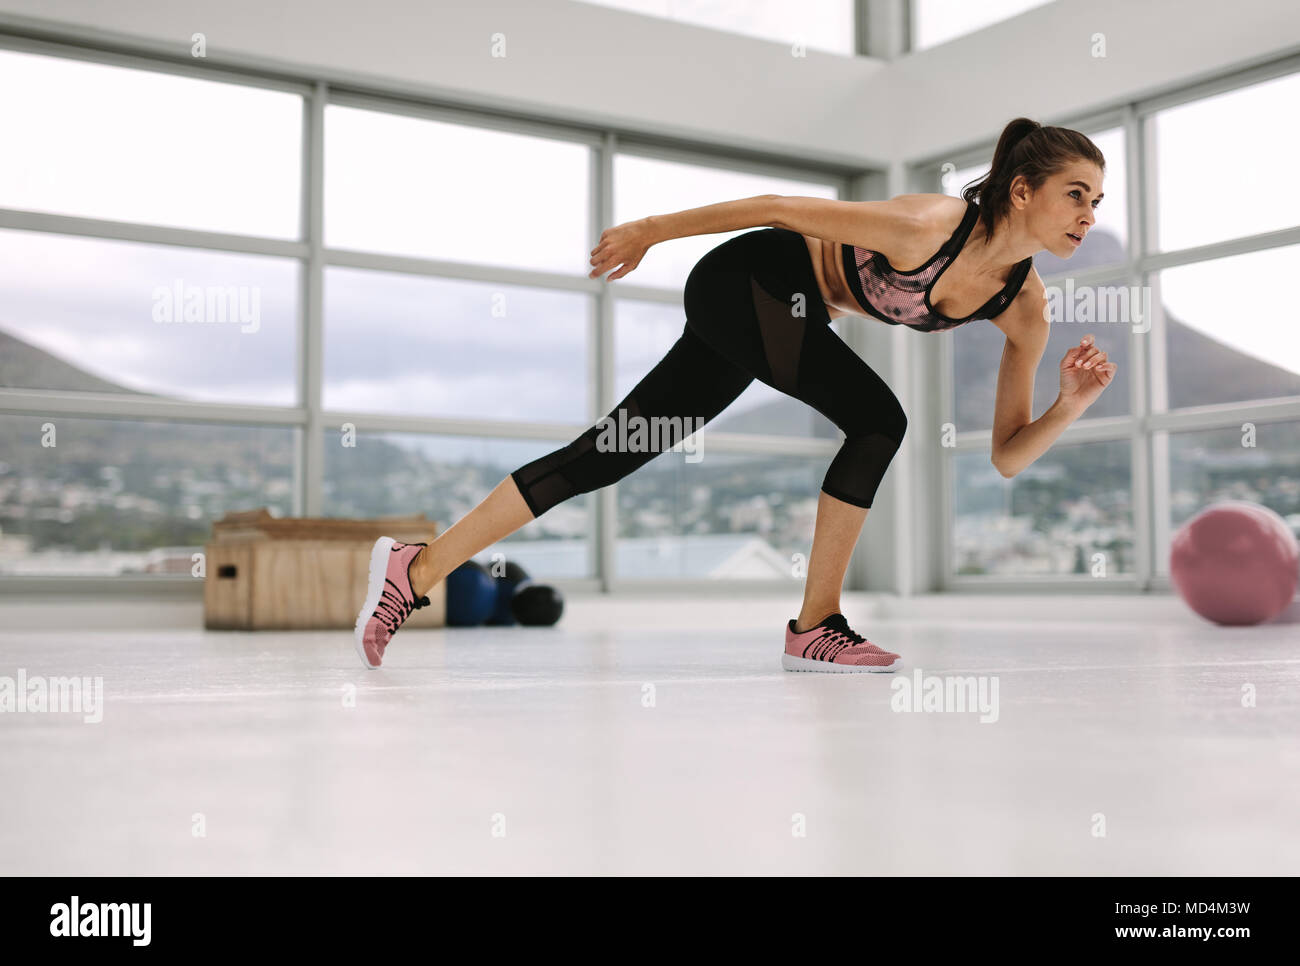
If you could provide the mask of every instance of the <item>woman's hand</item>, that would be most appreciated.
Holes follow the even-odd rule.
[[[646,218],[610,227],[602,232],[598,245],[592,250],[590,262],[594,267],[588,278],[594,278],[617,266],[624,266],[609,277],[606,281],[621,278],[637,267],[647,251],[657,240]]]
[[[1092,334],[1087,334],[1081,340],[1079,345],[1070,349],[1065,355],[1060,365],[1060,394],[1062,399],[1077,407],[1081,411],[1091,405],[1111,382],[1117,369],[1117,364],[1108,361],[1106,352],[1097,349]]]

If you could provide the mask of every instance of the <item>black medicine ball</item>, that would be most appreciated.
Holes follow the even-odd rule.
[[[543,584],[528,583],[518,586],[510,601],[511,611],[521,625],[547,626],[555,624],[562,614],[564,604],[562,595],[556,588]]]

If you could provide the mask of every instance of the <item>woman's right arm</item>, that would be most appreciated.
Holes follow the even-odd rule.
[[[861,247],[894,251],[914,241],[936,209],[934,195],[913,194],[882,201],[852,202],[812,197],[768,194],[661,215],[653,215],[647,218],[655,243],[681,237],[724,232],[756,227],[779,227],[826,240],[855,244]]]
[[[619,269],[608,276],[610,281],[621,278],[637,267],[647,250],[655,244],[676,238],[733,231],[748,228],[772,226],[772,221],[780,196],[770,194],[714,204],[663,215],[652,215],[618,225],[603,231],[597,245],[591,252],[589,277],[594,278],[614,268]]]
[[[668,214],[651,215],[647,219],[655,243],[683,237],[732,231],[757,227],[771,227],[781,196],[770,194],[709,205]]]
[[[828,241],[854,245],[865,249],[894,253],[914,248],[918,240],[930,227],[937,206],[934,195],[911,194],[887,200],[856,202],[801,196],[775,196],[772,226],[783,228]]]
[[[636,267],[650,246],[670,239],[760,227],[786,228],[809,236],[890,253],[906,251],[928,227],[935,207],[934,195],[903,195],[887,201],[851,202],[809,197],[768,194],[639,219],[605,230],[590,257],[592,279],[621,265],[620,269],[609,276],[610,280],[621,278]]]

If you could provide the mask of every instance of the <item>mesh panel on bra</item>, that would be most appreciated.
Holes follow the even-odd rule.
[[[900,273],[891,266],[885,256],[872,250],[846,244],[841,253],[845,260],[844,267],[855,296],[862,299],[863,307],[886,322],[905,325],[923,331],[940,331],[973,319],[952,320],[937,314],[926,303],[926,293],[963,246],[978,217],[978,205],[968,201],[966,212],[960,224],[929,262],[915,272]]]
[[[942,255],[923,270],[913,275],[902,275],[889,271],[872,251],[854,247],[854,254],[857,273],[864,294],[873,308],[891,322],[926,327],[944,321],[931,314],[925,303],[925,291],[951,259],[947,254]]]

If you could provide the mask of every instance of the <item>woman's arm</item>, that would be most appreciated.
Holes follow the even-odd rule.
[[[732,231],[745,228],[771,226],[777,195],[770,194],[715,204],[664,215],[653,215],[611,227],[602,232],[597,245],[591,252],[589,278],[594,278],[614,268],[619,268],[607,280],[621,278],[637,267],[647,251],[655,244],[675,238]]]
[[[654,244],[676,238],[732,231],[757,227],[774,227],[772,223],[776,208],[776,202],[781,196],[769,194],[729,201],[667,214],[649,216],[645,219],[649,226]]]
[[[1095,347],[1090,333],[1067,352],[1061,363],[1061,390],[1056,400],[1037,420],[1031,420],[1035,371],[1047,344],[1049,324],[1044,315],[1045,288],[1034,270],[1016,299],[994,322],[1007,336],[998,376],[991,453],[992,462],[1004,478],[1012,478],[1041,456],[1074,420],[1080,417],[1112,379],[1117,366]]]
[[[853,202],[802,196],[775,196],[775,214],[771,226],[789,229],[813,237],[888,253],[899,253],[916,247],[918,241],[934,231],[936,212],[946,199],[932,194],[912,194],[879,201]]]
[[[1012,478],[1032,463],[1047,450],[1072,422],[1079,418],[1083,412],[1059,395],[1051,406],[1037,419],[1025,423],[1006,440],[999,445],[995,436],[992,457],[993,464],[1004,478]]]
[[[659,215],[653,215],[606,229],[591,254],[591,279],[618,267],[608,280],[621,278],[637,267],[647,250],[655,244],[676,238],[762,227],[786,228],[806,235],[890,253],[905,251],[932,230],[937,195],[903,195],[887,201],[849,202],[811,197],[768,194]]]

